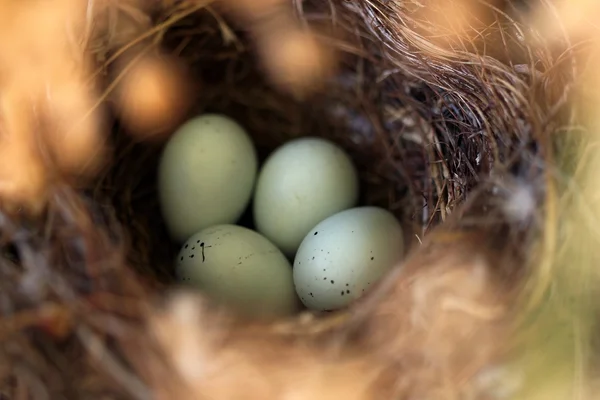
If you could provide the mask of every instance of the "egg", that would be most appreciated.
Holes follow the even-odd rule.
[[[173,239],[182,242],[195,233],[212,225],[235,223],[246,209],[251,198],[258,170],[258,163],[256,151],[251,139],[243,127],[233,120],[225,116],[216,114],[205,114],[188,121],[177,130],[164,148],[158,170],[158,192],[164,221]]]
[[[404,251],[402,227],[396,218],[389,211],[376,207],[353,207],[333,215],[316,225],[302,241],[295,258],[293,268],[293,277],[296,291],[301,300],[307,308],[321,311],[341,309],[360,297],[386,273],[401,261]]]
[[[291,315],[299,310],[300,304],[294,288],[291,264],[276,246],[257,232],[241,226],[223,224],[205,229],[190,237],[182,247],[178,255],[176,269],[180,281],[202,291],[209,297],[244,315],[252,317],[281,317]]]
[[[281,249],[287,256],[292,257],[306,234],[320,221],[340,211],[355,206],[358,198],[359,184],[356,170],[349,156],[340,148],[332,142],[319,138],[302,138],[293,140],[276,149],[265,162],[258,176],[254,197],[253,212],[256,229]]]

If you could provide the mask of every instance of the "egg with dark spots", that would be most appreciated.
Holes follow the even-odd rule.
[[[170,235],[178,242],[182,242],[195,233],[207,227],[219,224],[235,224],[250,202],[258,170],[258,159],[254,145],[246,130],[235,121],[225,116],[216,114],[206,114],[191,119],[180,127],[170,138],[163,150],[158,168],[158,192],[162,214]]]
[[[393,214],[386,210],[376,207],[357,207],[337,213],[321,222],[306,235],[300,246],[294,259],[293,278],[296,291],[306,307],[315,311],[334,310],[343,308],[363,295],[371,285],[379,280],[389,271],[401,262],[404,252],[402,227]],[[319,234],[313,235],[316,230]]]
[[[177,274],[181,282],[202,292],[209,297],[244,315],[252,317],[282,317],[292,315],[299,310],[300,304],[293,285],[292,267],[286,257],[267,239],[255,231],[239,226],[226,224],[207,228],[192,236],[182,247],[177,259]]]

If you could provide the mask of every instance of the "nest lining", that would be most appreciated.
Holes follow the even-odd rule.
[[[441,363],[448,355],[458,371],[464,372],[466,363],[480,367],[499,351],[489,344],[502,335],[492,309],[512,291],[507,289],[520,273],[510,266],[521,265],[533,230],[524,217],[516,225],[503,214],[503,202],[491,194],[491,188],[510,190],[515,181],[535,182],[542,190],[543,166],[539,153],[540,135],[553,127],[558,96],[552,90],[563,81],[554,74],[535,75],[532,65],[553,65],[549,54],[534,54],[516,38],[509,47],[520,47],[515,64],[502,59],[500,48],[494,58],[477,50],[487,42],[464,44],[450,52],[423,35],[433,27],[424,26],[410,3],[360,1],[338,3],[307,1],[298,6],[303,20],[310,23],[331,22],[338,39],[324,38],[325,43],[342,54],[340,71],[320,94],[303,102],[273,89],[258,66],[250,40],[212,10],[201,10],[176,21],[161,33],[163,47],[185,59],[202,86],[190,115],[202,112],[222,112],[237,119],[253,136],[261,158],[288,139],[305,135],[329,137],[348,151],[359,168],[363,192],[361,203],[387,207],[403,221],[411,245],[416,245],[439,223],[475,233],[438,235],[451,243],[473,243],[465,247],[433,249],[428,259],[416,255],[408,260],[406,270],[420,270],[443,281],[450,264],[460,270],[443,284],[479,277],[472,292],[454,294],[469,304],[479,302],[490,306],[482,312],[470,311],[462,322],[439,320],[436,310],[426,309],[422,312],[440,323],[438,335],[456,330],[459,325],[481,329],[477,340],[485,357],[475,363],[460,330],[453,343],[460,349],[456,358],[442,344],[430,358]],[[172,259],[177,247],[169,241],[161,221],[154,186],[160,143],[137,143],[115,126],[113,162],[94,186],[83,192],[57,185],[44,224],[1,218],[5,241],[16,248],[2,259],[3,297],[7,303],[6,334],[0,358],[12,368],[4,373],[8,397],[16,399],[20,392],[38,398],[149,398],[151,387],[159,397],[186,398],[177,383],[177,373],[164,371],[163,359],[154,353],[157,344],[145,333],[144,323],[155,319],[174,329],[178,326],[173,316],[155,317],[153,297],[162,293],[173,279]],[[264,367],[268,376],[277,367],[291,372],[272,378],[284,387],[299,369],[272,355],[283,351],[306,367],[323,366],[321,350],[333,356],[330,376],[375,371],[356,380],[355,398],[373,398],[375,385],[377,394],[391,396],[431,394],[441,390],[445,371],[428,367],[421,354],[409,351],[430,343],[408,327],[406,316],[389,319],[396,304],[412,304],[404,289],[407,278],[389,277],[349,318],[301,321],[257,327],[211,310],[213,305],[197,305],[204,319],[196,325],[219,327],[204,329],[205,343],[216,355],[227,349],[241,353],[238,373],[220,378],[206,393],[229,393],[224,389],[238,378],[254,391],[248,398],[277,398],[282,394],[240,376],[252,362]],[[510,39],[523,34],[525,28],[503,14],[489,12],[507,26],[501,32]],[[176,9],[165,6],[152,23],[159,24],[194,3],[181,3]],[[330,390],[352,394],[340,383],[327,388],[313,382],[323,396]],[[267,346],[273,354],[255,353],[253,338]],[[390,357],[389,348],[404,356],[402,363]],[[166,347],[158,338],[160,351],[178,352]],[[167,382],[157,385],[161,370]],[[484,330],[474,321],[487,320]],[[480,278],[478,265],[487,265]],[[450,373],[453,383],[462,377]],[[488,268],[497,279],[486,276]],[[461,213],[452,213],[461,204]]]
[[[530,104],[515,94],[526,91],[527,83],[518,74],[491,58],[473,65],[464,65],[459,59],[450,67],[418,49],[410,46],[397,34],[407,28],[374,18],[366,25],[362,18],[374,14],[391,15],[407,11],[383,5],[360,8],[360,4],[344,6],[343,12],[336,11],[336,28],[354,39],[341,43],[332,43],[345,51],[342,68],[323,94],[302,103],[274,91],[257,68],[251,45],[245,46],[243,32],[229,45],[223,44],[222,33],[225,28],[209,13],[187,17],[167,32],[164,43],[167,48],[176,48],[194,69],[193,75],[200,78],[202,87],[191,115],[203,112],[223,112],[236,118],[251,132],[262,159],[279,144],[291,138],[308,135],[325,136],[339,144],[351,154],[359,169],[363,186],[362,203],[382,206],[394,212],[418,237],[444,219],[463,200],[468,192],[493,170],[512,169],[520,173],[525,168],[519,153],[531,155],[535,143],[529,121],[538,110],[528,110]],[[108,177],[105,186],[114,188],[115,194],[139,185],[145,179],[152,181],[153,169],[132,166],[136,172],[126,173],[130,163],[127,154],[117,156],[117,174]],[[116,148],[144,155],[134,162],[144,165],[155,165],[159,148],[127,143]],[[333,19],[329,5],[317,5],[313,11],[305,4],[310,20]],[[130,207],[141,215],[154,215],[145,209],[155,206],[155,196],[149,194]],[[189,36],[189,28],[204,26],[203,33]],[[131,236],[142,237],[148,233],[165,230],[141,228],[145,233]],[[139,220],[130,214],[124,220]],[[127,141],[127,137],[120,135],[117,139]],[[117,194],[116,202],[124,198]]]

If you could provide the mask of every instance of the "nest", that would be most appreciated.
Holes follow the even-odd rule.
[[[164,2],[153,9],[106,7],[127,16],[125,26],[141,26],[145,40],[132,45],[130,34],[107,29],[88,48],[102,72],[96,75],[103,91],[111,88],[119,72],[111,61],[127,47],[176,56],[197,88],[193,103],[182,118],[206,112],[219,112],[233,117],[251,132],[261,158],[287,140],[301,136],[326,136],[347,150],[359,169],[362,188],[361,203],[390,209],[403,223],[410,255],[359,302],[343,312],[324,315],[304,314],[290,320],[261,322],[240,319],[196,293],[174,292],[173,258],[179,248],[170,241],[161,220],[155,188],[157,162],[165,136],[141,141],[122,115],[113,114],[110,163],[84,184],[70,180],[53,180],[46,209],[41,216],[27,218],[6,212],[0,219],[4,249],[0,262],[2,318],[0,325],[0,397],[11,399],[87,399],[212,398],[281,399],[288,398],[487,399],[513,395],[513,379],[502,366],[510,359],[518,311],[545,228],[548,163],[554,153],[553,133],[572,120],[564,90],[574,79],[563,49],[546,46],[538,33],[525,23],[526,6],[513,2],[484,6],[462,35],[451,35],[433,22],[449,10],[431,2],[343,1],[293,1],[298,21],[317,30],[320,43],[338,55],[339,67],[331,78],[309,95],[282,90],[265,68],[256,40],[235,17],[205,2]]]

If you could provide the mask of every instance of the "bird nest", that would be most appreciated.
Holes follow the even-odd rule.
[[[84,170],[76,160],[95,158],[86,149],[100,149],[99,141],[66,138],[66,150],[50,149],[44,163],[44,191],[11,191],[0,188],[19,207],[6,206],[0,220],[2,235],[0,349],[0,397],[11,399],[193,399],[287,399],[291,398],[402,399],[508,399],[520,390],[523,377],[505,365],[517,358],[514,352],[531,342],[515,339],[525,306],[534,295],[543,276],[537,267],[550,257],[544,244],[549,232],[558,232],[547,205],[557,190],[548,173],[557,169],[555,133],[574,123],[567,91],[573,81],[574,44],[563,38],[553,43],[528,21],[533,6],[511,1],[467,6],[467,2],[355,0],[351,1],[227,2],[164,0],[150,7],[132,2],[89,2],[81,32],[99,102],[71,101],[71,111],[102,104],[105,112],[83,128],[109,134],[105,162]],[[361,203],[387,208],[399,218],[406,233],[407,258],[365,296],[346,310],[321,315],[306,312],[287,320],[255,321],[238,317],[199,294],[176,290],[173,261],[179,245],[172,243],[162,221],[155,188],[158,159],[167,137],[184,118],[209,111],[233,116],[251,134],[261,159],[282,143],[299,136],[323,136],[344,148],[356,164],[361,180]],[[564,162],[564,175],[578,168]],[[31,5],[19,8],[21,16],[36,6]]]

